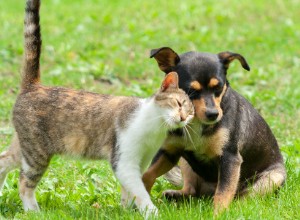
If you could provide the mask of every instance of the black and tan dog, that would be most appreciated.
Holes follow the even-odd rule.
[[[149,170],[144,174],[143,180],[149,193],[156,178],[170,170],[182,157],[181,169],[184,181],[182,190],[171,190],[164,192],[167,197],[174,197],[214,195],[215,214],[228,207],[235,195],[260,194],[262,195],[273,191],[281,186],[285,182],[286,173],[282,156],[275,138],[266,122],[248,101],[231,88],[226,78],[227,70],[231,61],[238,59],[244,69],[251,70],[244,57],[237,53],[223,52],[216,54],[189,52],[179,55],[170,48],[165,47],[151,50],[151,56],[157,60],[160,69],[166,73],[176,71],[179,75],[179,86],[186,91],[193,102],[196,116],[185,135],[181,129],[170,133],[164,144],[156,156]]]

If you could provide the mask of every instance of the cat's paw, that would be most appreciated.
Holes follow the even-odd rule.
[[[158,215],[158,210],[156,206],[152,205],[148,205],[145,210],[144,213],[145,220],[146,219],[150,219],[154,217],[157,217]]]

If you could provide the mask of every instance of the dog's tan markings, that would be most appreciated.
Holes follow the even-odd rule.
[[[180,199],[184,197],[195,196],[197,196],[197,189],[199,188],[198,183],[198,174],[195,173],[187,162],[187,161],[182,158],[181,158],[179,163],[182,175],[183,181],[183,188],[179,190],[167,190],[163,192],[163,196],[164,195],[167,197],[176,199],[176,198]],[[167,179],[170,181],[168,178]]]
[[[238,187],[238,184],[240,176],[240,171],[242,160],[243,162],[241,155],[238,155],[238,158],[229,162],[232,164],[230,166],[230,170],[227,171],[227,179],[221,181],[225,181],[227,184],[226,183],[225,188],[221,189],[220,185],[220,181],[219,179],[214,199],[214,214],[218,214],[224,210],[224,209],[228,208],[230,204],[234,197]]]
[[[192,167],[190,166],[186,160],[181,157],[179,163],[180,168],[182,176],[182,179],[175,177],[181,173],[177,173],[179,168],[172,168],[175,169],[169,172],[165,175],[165,178],[172,183],[177,186],[182,186],[182,190],[167,190],[163,192],[164,195],[170,198],[172,198],[176,199],[176,198],[180,199],[183,197],[198,196],[196,197],[206,196],[210,196],[214,195],[216,188],[217,184],[216,183],[206,182],[203,178],[193,171]],[[181,181],[179,180],[183,180],[183,182]]]
[[[208,87],[212,88],[218,85],[219,84],[219,80],[215,78],[211,78],[209,83],[208,86]]]
[[[216,189],[216,184],[207,182],[200,176],[196,173],[194,172],[192,168],[185,159],[181,158],[179,163],[181,170],[184,182],[183,184],[183,188],[177,192],[179,192],[185,196],[212,196],[214,193]]]
[[[201,99],[196,99],[192,101],[195,108],[195,114],[198,119],[200,119],[200,121],[205,120],[206,120],[205,112],[206,110],[206,106],[205,101],[202,97]]]
[[[223,152],[223,148],[226,143],[228,142],[229,138],[229,130],[226,128],[219,128],[214,134],[209,136],[204,139],[203,144],[203,145],[205,149],[205,154],[210,158],[216,157],[217,156],[221,156]]]
[[[164,143],[163,148],[168,154],[172,156],[174,161],[170,161],[165,154],[162,154],[156,162],[152,164],[149,168],[144,174],[142,178],[142,179],[144,183],[145,187],[150,194],[151,190],[151,189],[156,179],[157,178],[170,170],[175,166],[183,150],[183,145],[179,145],[181,144],[180,138],[173,138],[169,136]]]
[[[202,89],[202,85],[197,81],[193,81],[190,83],[190,87],[195,90],[198,91]]]
[[[199,176],[195,173],[187,162],[186,160],[182,159],[180,161],[180,165],[182,172],[184,183],[183,182],[183,187],[181,191],[183,195],[190,196],[188,195],[195,196],[196,196],[197,192],[197,190],[199,187],[197,183],[198,177]]]
[[[215,103],[219,103],[218,104],[219,107],[222,100],[222,96],[223,97],[226,91],[227,87],[226,83],[223,87],[222,93],[219,95],[221,96],[215,97]]]
[[[151,189],[156,179],[157,178],[167,172],[176,165],[171,162],[170,162],[168,158],[164,155],[162,155],[154,164],[150,166],[150,167],[143,175],[142,179],[146,189],[150,194],[151,190]]]
[[[221,107],[221,102],[223,97],[225,93],[227,88],[226,83],[223,88],[222,93],[221,92],[220,96],[216,97],[214,95],[213,100],[219,113],[219,116],[217,117],[221,118],[223,115],[223,111]]]
[[[222,127],[218,129],[212,134],[208,135],[197,135],[192,133],[192,131],[190,132],[192,136],[193,142],[189,141],[185,142],[185,149],[194,151],[197,157],[201,157],[206,156],[204,157],[208,159],[223,155],[223,150],[224,146],[228,143],[230,137],[229,136],[230,133],[228,128]],[[191,128],[195,131],[197,129],[197,125]]]
[[[254,196],[257,195],[263,196],[264,195],[272,192],[283,184],[286,178],[286,173],[285,169],[283,165],[278,163],[273,166],[270,170],[263,171],[259,176],[259,177],[251,187],[247,188],[238,194],[243,197],[246,195]]]
[[[178,137],[176,137],[168,136],[164,142],[163,147],[163,149],[170,153],[171,154],[177,154],[183,151],[184,147],[184,143],[182,143],[182,138]]]

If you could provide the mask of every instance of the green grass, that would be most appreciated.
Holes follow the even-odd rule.
[[[194,50],[216,53],[227,50],[243,54],[252,68],[250,72],[243,71],[238,62],[233,63],[228,74],[232,87],[245,96],[262,114],[273,130],[279,142],[285,159],[288,172],[287,183],[277,195],[249,198],[243,201],[234,201],[229,210],[218,217],[220,219],[300,219],[300,174],[300,137],[300,86],[300,52],[299,48],[300,28],[299,0],[247,1],[234,0],[222,1],[212,0],[188,1],[142,1],[76,0],[50,0],[42,2],[41,19],[43,41],[42,66],[42,80],[44,84],[63,86],[103,93],[129,95],[148,96],[159,87],[164,74],[158,70],[155,60],[148,59],[150,49],[168,45],[179,53]],[[18,194],[18,171],[13,172],[9,175],[0,200],[0,217],[23,219],[141,219],[140,213],[120,207],[120,187],[107,163],[98,161],[79,161],[55,156],[37,191],[37,198],[42,209],[40,213],[29,212],[24,213]],[[16,0],[0,1],[0,150],[9,145],[13,132],[11,120],[11,110],[19,90],[21,65],[23,48],[23,23],[24,1]],[[172,186],[163,179],[159,179],[154,188],[152,196],[160,211],[161,219],[213,219],[211,199],[195,199],[181,203],[171,203],[160,198],[162,191]]]

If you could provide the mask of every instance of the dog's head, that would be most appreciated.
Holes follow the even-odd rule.
[[[179,78],[179,87],[183,89],[189,96],[195,107],[195,115],[203,124],[213,124],[219,121],[223,115],[223,111],[221,107],[221,102],[223,97],[226,92],[228,85],[226,78],[227,70],[231,62],[235,59],[239,60],[243,68],[249,71],[251,69],[242,55],[230,52],[223,52],[216,54],[193,52],[189,52],[179,55],[170,48],[168,47],[163,47],[161,48],[151,50],[151,58],[154,57],[158,63],[159,68],[167,74],[172,71],[178,72]]]

